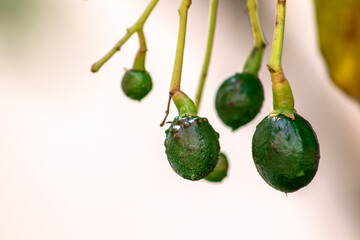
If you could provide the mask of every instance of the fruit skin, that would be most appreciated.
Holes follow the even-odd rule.
[[[140,101],[141,100],[151,91],[152,87],[152,80],[148,72],[147,71],[139,70],[130,70],[126,71],[124,76],[122,79],[121,83],[121,87],[126,96],[134,100]]]
[[[218,139],[219,135],[212,127],[206,118],[195,116],[176,116],[174,119],[170,127],[166,131],[165,147],[168,160],[171,166],[175,172],[184,178],[193,181],[202,179],[211,173],[217,164],[219,156],[220,146]]]
[[[228,160],[225,154],[221,152],[219,156],[219,160],[214,170],[209,175],[205,177],[205,181],[206,180],[210,182],[220,182],[227,176],[229,165]]]
[[[262,85],[259,79],[255,75],[247,73],[237,73],[224,81],[217,91],[215,102],[215,107],[219,117],[224,124],[232,128],[233,131],[250,122],[260,112],[264,98],[264,94]]]
[[[267,115],[257,126],[252,141],[252,154],[257,170],[262,177],[268,184],[276,189],[286,193],[293,192],[309,184],[315,175],[317,171],[320,157],[318,140],[314,131],[309,123],[299,115],[295,114],[295,121],[283,115],[279,115],[271,118]]]

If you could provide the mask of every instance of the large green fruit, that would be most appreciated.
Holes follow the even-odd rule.
[[[190,180],[199,180],[205,177],[213,171],[218,161],[220,146],[218,139],[220,135],[212,128],[207,119],[196,116],[176,116],[170,127],[166,131],[165,147],[168,160],[171,166],[175,172],[184,178]]]
[[[221,152],[219,156],[219,160],[214,170],[209,175],[205,177],[205,181],[206,180],[210,182],[220,182],[227,176],[229,165],[227,158],[225,154]]]
[[[127,70],[121,82],[121,87],[126,96],[134,100],[140,101],[141,100],[151,91],[152,87],[152,80],[148,72],[147,71],[135,70]]]
[[[263,88],[259,79],[254,74],[242,73],[243,74],[236,73],[235,75],[225,80],[219,88],[216,95],[215,106],[218,115],[224,124],[235,130],[251,121],[259,113],[263,103],[264,97]]]
[[[317,171],[320,157],[319,146],[316,135],[310,124],[303,118],[295,113],[295,121],[283,115],[279,115],[271,118],[267,115],[257,126],[252,141],[252,154],[258,172],[267,183],[274,188],[286,193],[293,192],[309,184],[314,177]]]

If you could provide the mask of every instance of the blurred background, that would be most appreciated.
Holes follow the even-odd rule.
[[[107,52],[125,33],[125,29],[133,24],[147,5],[148,0],[65,0],[59,1],[37,0],[0,0],[0,240],[56,240],[141,239],[170,240],[261,239],[360,240],[360,119],[359,104],[337,89],[330,81],[325,64],[319,52],[313,1],[288,1],[283,67],[293,89],[297,111],[313,125],[320,143],[321,157],[318,173],[310,185],[288,196],[268,186],[257,172],[251,156],[251,139],[257,123],[272,110],[272,100],[270,78],[265,66],[270,56],[270,45],[266,50],[260,75],[265,91],[265,101],[261,112],[254,121],[233,133],[218,120],[214,108],[214,99],[217,88],[224,79],[241,70],[252,44],[251,27],[246,13],[245,0],[220,1],[213,56],[199,115],[206,116],[220,135],[222,150],[227,153],[230,161],[229,177],[221,184],[212,184],[204,181],[190,182],[176,175],[168,164],[164,149],[165,128],[158,127],[165,113],[177,38],[179,1],[160,1],[144,28],[149,49],[146,66],[154,81],[153,91],[139,104],[126,98],[118,87],[125,68],[131,68],[138,46],[136,35],[96,74],[90,73],[90,66]],[[205,50],[207,26],[208,0],[197,0],[190,8],[182,87],[189,96],[194,96]],[[271,44],[275,15],[275,1],[260,0],[260,15],[267,41]],[[173,104],[169,121],[178,113]]]

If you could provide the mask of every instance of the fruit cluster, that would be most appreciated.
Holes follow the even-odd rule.
[[[278,190],[287,193],[296,191],[310,183],[317,171],[320,157],[319,146],[316,135],[310,124],[294,110],[294,101],[290,85],[283,72],[281,65],[285,20],[286,0],[277,0],[277,12],[274,36],[270,61],[267,65],[271,76],[274,110],[257,125],[252,141],[252,154],[255,165],[259,173],[268,184]],[[193,181],[203,179],[212,182],[221,182],[227,175],[229,163],[226,155],[220,151],[219,135],[212,127],[207,118],[198,116],[199,107],[209,65],[213,44],[218,4],[218,0],[210,0],[210,5],[208,38],[204,63],[194,103],[180,88],[185,42],[188,11],[192,3],[192,0],[182,0],[179,10],[180,19],[179,24],[179,30],[173,74],[170,87],[167,114],[161,126],[165,125],[171,99],[175,104],[180,114],[172,120],[170,127],[166,130],[165,151],[170,165],[177,174],[186,179]],[[263,53],[266,46],[257,11],[257,0],[247,0],[247,6],[254,37],[254,45],[241,72],[233,74],[222,83],[218,89],[215,99],[215,109],[221,121],[234,131],[244,126],[255,118],[260,111],[264,100],[264,90],[258,75],[261,65]],[[96,72],[134,34],[138,34],[140,45],[132,69],[126,72],[121,82],[121,87],[126,96],[134,100],[140,101],[152,90],[152,80],[145,68],[145,61],[147,49],[143,27],[148,17],[159,0],[152,0],[137,22],[129,29],[124,37],[101,59],[93,65],[92,71]]]

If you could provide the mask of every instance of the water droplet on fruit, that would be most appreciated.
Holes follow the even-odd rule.
[[[172,129],[172,131],[176,133],[179,132],[181,127],[178,125],[174,125]]]

